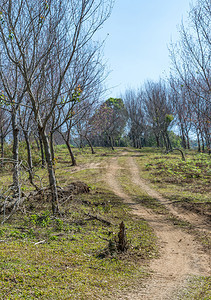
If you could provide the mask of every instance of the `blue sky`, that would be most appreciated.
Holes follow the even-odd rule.
[[[107,92],[108,97],[118,97],[128,87],[137,88],[148,79],[157,80],[161,77],[165,77],[168,73],[170,69],[170,62],[168,49],[168,45],[171,40],[178,41],[178,26],[181,22],[182,18],[185,19],[189,10],[189,6],[190,0],[116,0],[114,8],[111,16],[107,21],[97,36],[103,40],[109,34],[107,38],[104,53],[108,68],[111,72],[106,82],[106,86],[110,89]]]

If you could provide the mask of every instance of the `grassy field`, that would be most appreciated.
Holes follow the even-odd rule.
[[[129,288],[149,276],[146,265],[147,261],[159,254],[156,244],[156,238],[152,231],[144,220],[139,220],[131,216],[129,209],[125,207],[117,196],[109,192],[102,180],[103,164],[106,156],[115,155],[109,150],[99,149],[94,157],[88,151],[80,152],[75,150],[79,169],[71,167],[66,149],[62,147],[57,150],[55,169],[58,180],[58,185],[65,186],[74,181],[79,180],[87,183],[92,191],[88,194],[76,195],[68,201],[60,205],[62,217],[53,217],[50,212],[51,204],[42,197],[31,198],[24,204],[24,208],[16,213],[8,222],[1,226],[0,233],[0,299],[102,299],[112,297],[119,292]],[[112,246],[117,238],[119,225],[123,220],[127,228],[128,252],[120,254]],[[10,182],[11,175],[9,170],[0,175],[1,183]],[[37,173],[42,180],[42,184],[46,185],[46,170],[38,169]],[[100,168],[86,169],[87,164],[94,163],[100,163]],[[28,191],[28,184],[24,180],[23,191]]]
[[[54,217],[51,213],[51,204],[43,194],[30,198],[19,211],[0,228],[0,299],[101,299],[118,298],[118,293],[123,294],[150,276],[147,266],[150,260],[159,256],[156,237],[146,222],[131,215],[130,211],[117,196],[110,191],[103,180],[107,159],[113,156],[118,156],[123,149],[118,149],[113,152],[109,149],[98,148],[95,155],[91,155],[90,151],[87,147],[82,151],[74,149],[76,156],[78,167],[72,167],[68,153],[65,147],[59,145],[56,149],[55,164],[55,169],[58,185],[63,188],[72,182],[79,180],[85,182],[90,188],[90,193],[76,195],[60,203],[62,216]],[[178,153],[162,154],[160,150],[152,149],[143,149],[133,153],[143,175],[159,191],[178,205],[206,214],[210,206],[209,181],[210,177],[210,157],[206,154],[198,154],[191,152],[186,153],[186,162],[182,162]],[[140,190],[135,190],[128,180],[128,175],[123,169],[118,178],[125,190],[134,197],[141,199],[143,205],[147,205],[160,213],[166,213],[165,208]],[[128,242],[128,251],[120,254],[115,247],[120,224],[123,220],[126,226]],[[45,169],[41,169],[39,163],[39,156],[35,151],[33,155],[37,177],[35,177],[36,184],[45,186],[47,182],[47,174]],[[12,181],[11,166],[7,164],[6,168],[0,173],[0,185],[5,190]],[[27,175],[22,171],[22,189],[24,193],[33,190],[27,180]],[[119,164],[123,167],[127,162],[127,156],[119,156]],[[198,297],[190,298],[190,293],[197,292],[190,290],[183,299],[203,299]],[[208,286],[207,280],[200,280],[199,287],[203,290],[202,286]],[[21,156],[24,161],[27,157],[22,145]]]
[[[180,153],[171,153],[167,155],[160,152],[160,150],[154,150],[153,153],[149,149],[148,156],[146,152],[136,158],[142,172],[142,176],[150,180],[153,187],[154,187],[177,206],[180,206],[185,209],[192,210],[198,213],[205,214],[210,213],[211,203],[211,155],[204,153],[198,153],[194,151],[185,151],[186,161],[182,161]]]

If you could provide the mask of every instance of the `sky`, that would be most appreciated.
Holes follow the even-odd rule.
[[[102,40],[106,38],[104,50],[104,55],[106,62],[107,68],[110,72],[105,84],[106,84],[108,97],[119,97],[128,88],[138,88],[147,80],[159,80],[160,77],[165,78],[169,72],[170,68],[170,62],[168,46],[172,40],[175,41],[179,40],[178,27],[182,19],[186,19],[190,6],[190,0],[116,0],[111,16],[104,24],[102,29],[98,33],[97,37]]]

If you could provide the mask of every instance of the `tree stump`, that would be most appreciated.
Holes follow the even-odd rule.
[[[126,231],[125,226],[123,220],[120,225],[120,229],[118,235],[118,240],[117,247],[118,251],[123,252],[125,252],[126,251],[128,247],[127,248],[128,243],[127,242]]]

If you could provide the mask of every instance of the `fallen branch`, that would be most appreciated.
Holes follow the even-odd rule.
[[[171,149],[165,152],[167,153],[167,154],[174,151],[179,151],[181,153],[182,157],[182,161],[186,161],[185,156],[182,150],[178,148],[173,148],[175,149]]]
[[[33,244],[35,245],[41,244],[45,243],[45,240],[40,241]]]

